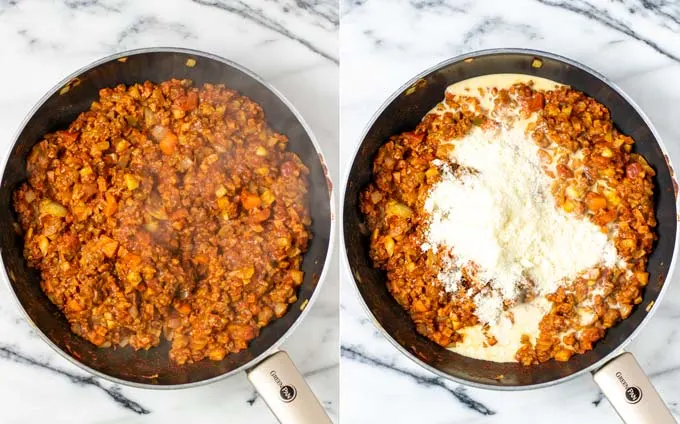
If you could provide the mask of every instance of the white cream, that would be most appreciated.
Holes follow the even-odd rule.
[[[539,336],[539,323],[543,316],[550,311],[552,303],[542,297],[538,297],[529,303],[519,304],[507,311],[513,314],[514,321],[510,320],[508,312],[504,313],[499,321],[488,329],[488,334],[495,337],[498,342],[490,347],[487,343],[487,339],[480,324],[474,326],[461,329],[460,333],[464,335],[463,341],[448,349],[467,357],[496,362],[516,362],[515,355],[521,345],[521,339],[524,334],[528,335],[532,345]]]
[[[520,74],[511,74],[494,74],[479,76],[458,82],[447,87],[446,92],[455,95],[470,96],[479,97],[479,89],[486,91],[496,88],[498,89],[507,88],[518,83],[532,84],[532,88],[539,90],[553,90],[563,86],[562,84],[543,78]],[[481,105],[489,110],[493,104],[487,101]]]

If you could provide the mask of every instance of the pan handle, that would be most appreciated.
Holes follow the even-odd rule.
[[[325,412],[322,406],[287,353],[283,351],[277,351],[248,371],[248,378],[264,400],[281,424],[333,424]]]
[[[627,351],[611,360],[601,368],[593,373],[595,381],[623,421],[630,424],[676,424],[676,421],[667,406],[657,392],[646,374],[632,354]]]

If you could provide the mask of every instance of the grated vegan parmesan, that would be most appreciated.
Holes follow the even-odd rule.
[[[438,277],[448,292],[458,292],[465,274],[473,274],[476,285],[468,291],[476,305],[475,315],[500,342],[495,346],[485,347],[487,359],[512,362],[522,334],[538,336],[538,322],[550,307],[541,296],[553,292],[585,270],[597,265],[612,266],[617,262],[617,251],[611,239],[590,221],[566,213],[557,207],[551,192],[551,179],[541,169],[537,147],[527,134],[527,126],[536,116],[521,120],[517,111],[510,111],[510,116],[500,126],[485,130],[476,126],[463,138],[450,141],[455,146],[447,161],[433,161],[443,178],[432,187],[424,206],[430,217],[422,250],[446,251],[449,255]],[[479,356],[468,350],[481,346],[484,339],[480,325],[463,330],[465,342],[459,349],[468,356]],[[482,107],[494,105],[491,90],[468,90],[464,94],[477,97]],[[522,322],[516,324],[503,315],[510,305],[519,305],[515,312],[523,314]],[[475,83],[504,88],[511,84],[500,86],[482,78],[464,81],[468,85]],[[537,296],[531,304],[522,305],[527,291]],[[449,110],[444,102],[432,113],[443,113]],[[462,87],[454,85],[448,91],[460,91]]]

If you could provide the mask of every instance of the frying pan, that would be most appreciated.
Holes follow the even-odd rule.
[[[545,52],[520,49],[501,49],[470,53],[441,63],[413,78],[386,101],[368,124],[348,173],[342,210],[343,240],[347,261],[359,295],[368,313],[385,336],[402,353],[426,369],[442,377],[470,386],[500,390],[534,389],[561,383],[590,371],[623,420],[639,423],[675,423],[670,413],[630,353],[621,353],[623,349],[655,312],[672,274],[677,253],[677,184],[668,155],[658,135],[645,115],[623,91],[600,74],[569,59]],[[409,317],[387,291],[385,273],[373,267],[369,255],[369,239],[359,205],[359,194],[372,179],[372,161],[378,149],[390,136],[414,129],[425,114],[441,100],[448,85],[473,77],[501,73],[516,73],[545,78],[568,85],[589,95],[608,108],[615,124],[621,131],[635,139],[635,152],[642,154],[656,171],[654,195],[658,237],[648,263],[649,283],[644,290],[642,304],[638,305],[630,316],[606,332],[606,336],[595,345],[594,349],[582,355],[576,355],[567,362],[550,361],[529,367],[514,363],[495,363],[462,356],[444,348],[417,333]],[[532,66],[536,58],[543,64],[539,67]]]
[[[62,356],[90,373],[117,383],[142,388],[162,389],[191,387],[216,381],[247,369],[250,379],[278,418],[285,423],[331,423],[323,409],[286,354],[276,349],[304,318],[317,296],[327,269],[334,231],[332,187],[321,151],[309,128],[297,111],[277,90],[248,70],[234,63],[214,55],[192,50],[173,48],[154,48],[125,52],[101,59],[66,78],[41,99],[22,124],[4,166],[0,189],[0,250],[5,277],[20,307],[43,339]],[[65,128],[82,112],[88,110],[101,88],[149,81],[159,83],[172,78],[190,78],[196,86],[205,83],[222,83],[250,98],[262,106],[268,123],[273,130],[288,136],[290,150],[297,154],[310,170],[309,200],[312,219],[311,230],[313,237],[303,258],[304,281],[299,289],[297,302],[292,304],[285,315],[266,326],[244,351],[228,355],[221,361],[205,361],[179,366],[168,360],[169,342],[163,341],[156,349],[134,351],[130,348],[100,349],[72,333],[66,319],[41,291],[38,271],[28,268],[23,256],[23,239],[14,229],[17,220],[11,202],[12,194],[16,187],[27,179],[26,159],[33,146],[47,133]]]

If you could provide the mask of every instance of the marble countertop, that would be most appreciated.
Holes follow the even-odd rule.
[[[341,0],[341,158],[343,176],[365,125],[384,100],[411,77],[445,59],[473,50],[502,47],[519,47],[546,50],[572,58],[597,70],[616,82],[646,111],[665,142],[673,162],[680,165],[680,129],[676,110],[680,94],[680,3],[655,0],[584,1],[550,0],[481,1],[461,0]],[[620,421],[589,375],[546,389],[518,392],[500,392],[468,388],[437,377],[406,359],[378,332],[359,303],[344,263],[341,270],[342,420],[352,424],[381,422],[442,424],[465,423],[575,423],[615,423]],[[680,418],[680,301],[680,286],[677,274],[670,280],[673,284],[655,316],[630,347],[676,416]]]
[[[337,182],[338,98],[338,3],[332,0],[166,0],[148,1],[122,0],[0,0],[0,80],[4,81],[0,101],[0,151],[6,155],[16,130],[29,110],[42,95],[65,76],[96,59],[119,51],[150,46],[174,46],[198,49],[226,57],[249,68],[274,85],[290,99],[310,124],[326,155],[332,176]],[[152,391],[124,387],[91,377],[53,352],[24,320],[2,281],[0,290],[0,422],[9,424],[46,422],[55,423],[200,423],[225,422],[274,423],[275,419],[242,374],[206,386],[178,391]],[[338,258],[332,262],[323,291],[304,322],[283,346],[296,362],[334,420],[338,419]]]

